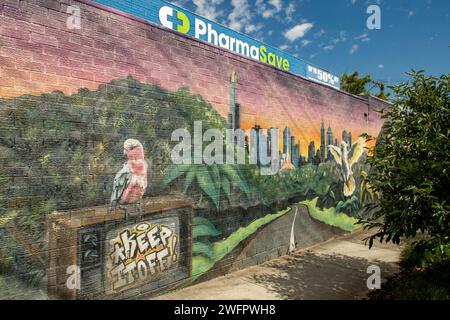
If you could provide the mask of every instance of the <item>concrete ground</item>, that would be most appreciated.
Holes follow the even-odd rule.
[[[328,300],[339,299],[364,299],[369,291],[367,287],[367,279],[371,274],[367,273],[367,268],[372,265],[380,266],[381,271],[382,285],[387,277],[399,271],[398,263],[402,247],[391,244],[383,244],[375,243],[373,248],[369,250],[362,240],[371,234],[366,231],[359,231],[354,233],[321,243],[307,249],[297,251],[292,254],[257,265],[208,281],[189,287],[152,298],[159,300],[227,300],[231,299],[246,300],[324,299]]]

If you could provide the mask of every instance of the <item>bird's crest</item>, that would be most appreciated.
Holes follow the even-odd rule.
[[[138,140],[134,139],[127,139],[124,143],[124,148],[128,150],[131,150],[137,147],[143,148],[142,144]]]

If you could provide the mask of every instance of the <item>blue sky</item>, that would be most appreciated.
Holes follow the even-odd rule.
[[[412,69],[425,70],[427,74],[438,75],[450,72],[450,0],[288,0],[176,0],[171,2],[205,17],[260,40],[339,75],[357,70],[371,74],[373,79],[385,81],[390,86],[406,79],[405,72]],[[365,12],[370,4],[380,5],[381,13],[381,30],[369,30],[365,24],[369,15]]]

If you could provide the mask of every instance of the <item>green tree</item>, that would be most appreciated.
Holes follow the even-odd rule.
[[[344,73],[344,74],[341,78],[341,84],[340,82],[341,89],[345,91],[353,94],[358,95],[366,93],[366,94],[369,93],[367,89],[366,88],[367,85],[372,82],[372,79],[370,75],[365,75],[364,77],[360,77],[358,71],[353,72],[355,73],[348,75],[350,74]]]
[[[384,100],[388,100],[390,94],[385,92],[385,86],[384,82],[380,81],[376,81],[374,80],[371,82],[375,85],[371,88],[376,87],[377,87],[379,91],[377,94],[373,94],[377,97]]]
[[[392,88],[396,96],[392,108],[380,112],[386,123],[376,145],[372,151],[374,155],[367,160],[371,168],[366,181],[378,199],[375,203],[365,207],[370,217],[359,221],[368,229],[377,228],[377,233],[368,238],[370,247],[374,240],[400,242],[402,238],[414,237],[418,231],[430,235],[427,241],[442,253],[449,244],[450,230],[449,200],[450,181],[449,177],[450,167],[450,120],[450,73],[437,78],[424,75],[423,71],[417,72],[413,71],[409,74],[410,80]]]
[[[350,74],[345,73],[341,78],[341,89],[345,91],[356,95],[365,94],[370,94],[384,100],[388,100],[390,94],[385,92],[385,85],[383,81],[377,81],[372,79],[370,75],[365,75],[364,77],[360,77],[359,73],[360,72],[356,71],[352,74],[348,75]],[[373,88],[378,88],[378,93],[373,93],[371,92]],[[371,84],[373,85],[368,89],[366,87]]]

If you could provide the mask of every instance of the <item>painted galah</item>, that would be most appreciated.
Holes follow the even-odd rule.
[[[110,211],[117,207],[124,211],[125,217],[128,220],[128,208],[124,205],[129,204],[133,204],[136,211],[140,216],[142,212],[142,208],[140,203],[147,187],[147,170],[148,166],[144,156],[144,150],[142,145],[137,139],[127,139],[124,143],[124,154],[127,158],[127,162],[123,166],[121,170],[115,176],[111,198],[111,202]]]

